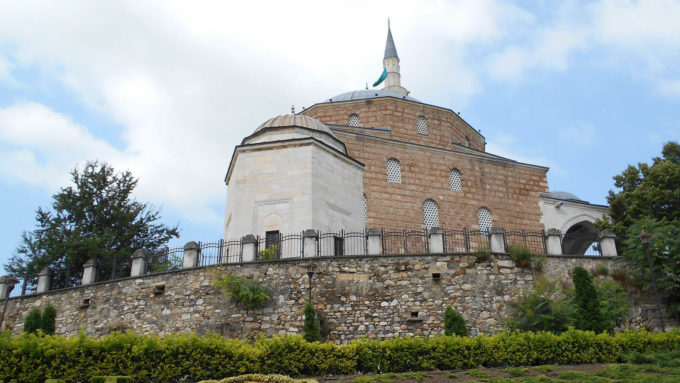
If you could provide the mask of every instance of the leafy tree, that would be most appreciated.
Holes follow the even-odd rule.
[[[106,163],[88,162],[82,170],[75,169],[70,172],[73,185],[64,188],[54,195],[51,210],[39,208],[36,213],[36,227],[33,231],[24,233],[22,243],[5,268],[8,273],[24,278],[37,274],[45,266],[51,266],[55,272],[54,286],[63,287],[76,283],[80,276],[83,263],[92,258],[99,260],[101,273],[108,278],[127,276],[130,257],[136,249],[158,249],[173,237],[178,237],[178,229],[158,223],[160,219],[159,211],[147,204],[131,199],[131,195],[138,182],[129,171],[115,173],[113,168]]]
[[[536,282],[533,290],[524,294],[523,299],[512,305],[512,315],[507,321],[508,328],[524,331],[548,331],[556,333],[560,333],[567,330],[573,315],[573,311],[571,306],[567,300],[561,298],[560,293],[557,287],[557,282],[553,281],[549,281],[544,277],[539,277]]]
[[[456,311],[451,307],[447,306],[444,317],[445,335],[450,336],[450,335],[467,336],[468,334],[464,319],[461,314]]]
[[[303,337],[307,342],[321,341],[321,336],[318,321],[317,323],[315,309],[311,303],[307,303],[304,312],[305,319],[303,329]]]
[[[644,291],[651,291],[652,287],[650,272],[654,274],[660,297],[668,307],[670,314],[676,318],[680,319],[680,221],[671,222],[661,219],[643,218],[629,228],[627,237],[624,243],[625,247],[622,257],[630,267],[630,271],[636,281]],[[649,243],[648,247],[652,266],[650,271],[649,262],[643,244],[639,237],[642,232],[649,234]]]
[[[49,303],[45,308],[42,315],[41,324],[41,328],[44,334],[49,335],[54,335],[55,331],[56,309]]]
[[[597,291],[588,272],[583,268],[579,266],[573,269],[573,281],[575,288],[574,301],[576,312],[576,328],[582,330],[588,330],[598,332],[603,330],[602,318],[599,299]]]
[[[36,308],[32,308],[26,318],[24,322],[24,332],[29,333],[34,333],[42,327],[42,317],[40,309]]]
[[[628,233],[628,229],[636,222],[645,217],[672,222],[680,222],[680,145],[676,142],[667,142],[662,149],[662,157],[655,157],[651,166],[646,163],[639,163],[637,167],[630,165],[619,175],[614,176],[615,186],[619,191],[610,190],[607,200],[609,204],[609,219],[597,222],[596,226],[601,230],[613,231],[619,239],[624,240]]]

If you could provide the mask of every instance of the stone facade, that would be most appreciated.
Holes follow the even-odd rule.
[[[477,263],[472,255],[423,255],[415,256],[337,257],[211,266],[125,279],[10,299],[5,324],[16,335],[22,331],[25,317],[32,307],[43,307],[50,302],[57,309],[56,334],[71,336],[83,331],[92,336],[103,335],[113,330],[130,329],[142,334],[196,333],[217,332],[229,337],[251,338],[261,333],[267,336],[302,333],[303,311],[309,291],[308,269],[314,270],[312,281],[312,299],[316,308],[326,316],[330,324],[330,341],[345,342],[358,337],[387,338],[398,336],[432,336],[443,334],[443,312],[449,304],[463,315],[471,334],[490,334],[503,330],[503,318],[509,314],[510,305],[531,288],[536,277],[529,269],[519,268],[505,255],[493,255],[489,261]],[[210,285],[210,277],[228,272],[258,281],[270,291],[272,299],[264,308],[246,310]],[[590,270],[602,265],[609,265],[615,258],[573,257],[546,257],[544,270],[547,277],[568,282],[574,266],[581,265]],[[641,320],[654,320],[655,316],[645,304],[635,304],[631,312],[635,315],[627,324],[632,327],[651,326]]]

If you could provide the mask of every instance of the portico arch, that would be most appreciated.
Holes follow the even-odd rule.
[[[600,255],[598,240],[599,240],[599,232],[590,221],[583,220],[572,225],[564,232],[562,240],[562,253],[566,255]],[[595,243],[596,247],[593,246]]]

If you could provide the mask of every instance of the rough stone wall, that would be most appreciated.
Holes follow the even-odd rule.
[[[464,146],[467,137],[470,143],[470,147],[477,150],[484,151],[485,145],[484,137],[453,112],[447,109],[419,103],[391,98],[382,98],[363,100],[317,104],[300,113],[330,124],[346,125],[350,114],[356,113],[360,119],[360,127],[383,127],[388,126],[392,129],[391,138],[398,140],[446,148],[460,147],[451,143],[451,139]],[[428,135],[418,135],[416,121],[420,115],[427,120],[428,130]]]
[[[132,329],[139,333],[164,335],[170,333],[203,333],[208,330],[232,337],[250,338],[262,333],[268,336],[302,333],[303,311],[308,295],[308,266],[314,269],[312,296],[315,307],[327,317],[331,327],[330,340],[344,342],[358,337],[387,338],[398,336],[430,336],[443,334],[443,312],[449,304],[462,314],[472,334],[497,332],[503,329],[502,319],[508,315],[510,304],[521,297],[524,291],[532,288],[535,276],[527,269],[517,268],[506,255],[494,255],[490,261],[475,264],[473,256],[457,255],[430,255],[426,256],[392,256],[303,259],[278,262],[261,262],[238,265],[221,265],[132,278],[10,299],[5,324],[15,335],[23,331],[23,322],[31,307],[43,307],[51,302],[57,309],[56,334],[71,336],[83,331],[92,336],[105,334],[114,329]],[[211,276],[225,272],[250,277],[266,286],[271,292],[272,300],[264,308],[248,310],[233,302],[209,284]],[[569,271],[578,263],[589,269],[612,262],[610,258],[564,257],[547,257],[545,268],[547,278],[569,280]],[[649,310],[643,305],[632,309],[643,320]],[[629,323],[636,328],[646,324],[638,320]],[[164,282],[164,290],[160,294],[155,286]],[[439,272],[439,281],[432,276]]]
[[[367,198],[368,221],[367,227],[382,227],[387,229],[424,228],[423,204],[426,199],[432,199],[438,204],[440,225],[447,228],[478,227],[478,208],[487,207],[492,213],[493,226],[503,227],[509,230],[542,230],[539,194],[548,191],[546,173],[547,169],[437,149],[398,143],[336,130],[336,135],[347,144],[349,155],[365,164],[364,175],[364,192]],[[388,182],[386,176],[386,163],[389,158],[396,158],[401,163],[402,183]],[[461,174],[462,192],[450,191],[449,172],[454,167]]]

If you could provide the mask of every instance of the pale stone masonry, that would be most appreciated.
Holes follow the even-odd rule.
[[[216,332],[229,337],[252,338],[261,333],[267,336],[302,333],[303,312],[308,296],[308,269],[314,269],[312,297],[314,306],[328,318],[331,327],[330,340],[337,342],[345,342],[359,337],[384,338],[399,336],[430,336],[443,334],[443,314],[448,304],[462,314],[472,334],[490,334],[504,330],[503,319],[508,316],[511,305],[530,289],[540,273],[516,266],[506,255],[493,255],[489,261],[475,263],[476,257],[463,255],[423,255],[413,256],[337,257],[201,267],[172,272],[128,278],[10,299],[4,325],[16,335],[22,331],[24,319],[32,307],[44,308],[49,302],[57,309],[56,334],[74,336],[83,331],[92,336],[102,335],[114,329],[131,329],[141,334],[197,333]],[[266,287],[273,299],[262,308],[248,310],[233,302],[209,284],[211,277],[227,272],[253,279]],[[572,268],[580,264],[590,271],[602,266],[614,269],[612,257],[549,257],[545,258],[544,275],[551,280],[560,280],[569,286]],[[656,325],[653,307],[633,301],[633,308],[625,327],[636,328]]]

